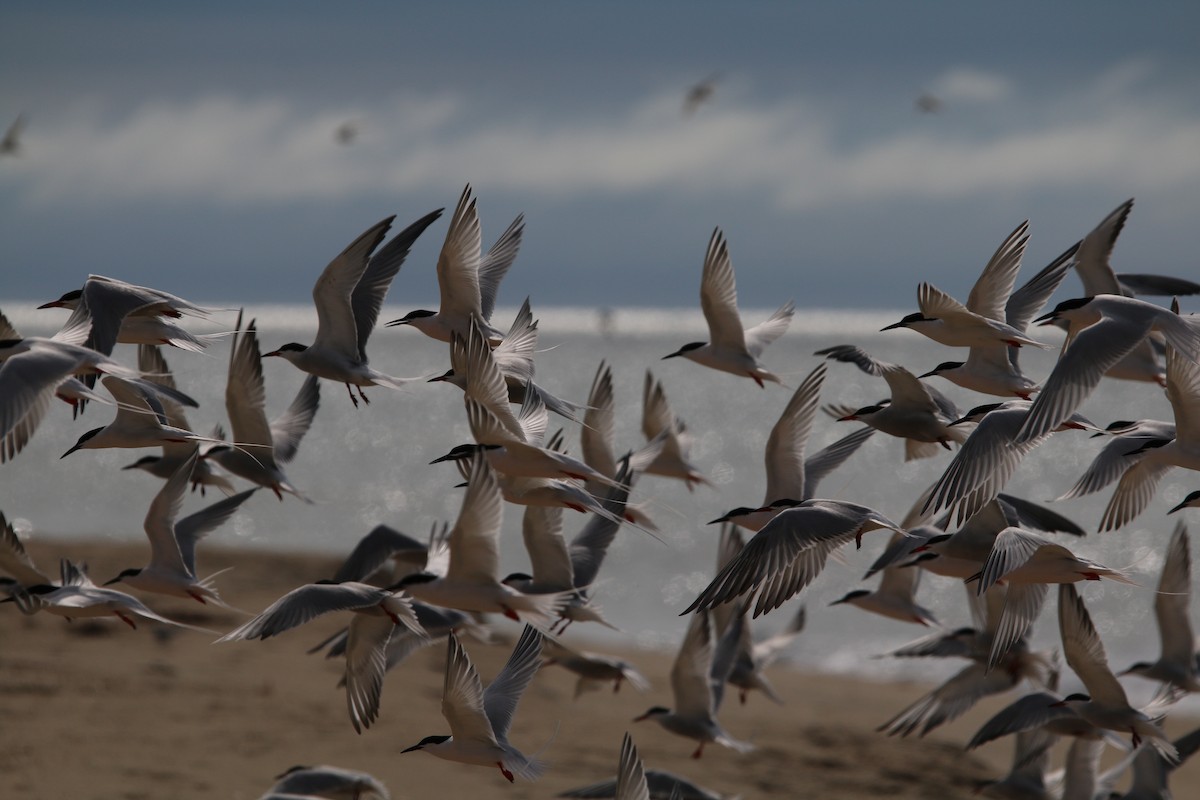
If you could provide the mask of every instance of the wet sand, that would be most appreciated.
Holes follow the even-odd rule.
[[[69,623],[46,614],[26,618],[11,604],[0,605],[0,769],[6,796],[110,799],[223,798],[254,800],[272,784],[272,776],[293,765],[325,763],[368,771],[386,783],[394,798],[506,797],[547,799],[566,789],[613,776],[622,734],[631,730],[647,768],[673,771],[716,791],[752,798],[972,797],[978,782],[1002,776],[1012,755],[1008,740],[965,754],[962,745],[981,722],[1017,695],[990,698],[963,718],[921,739],[888,738],[873,729],[921,695],[929,687],[802,672],[780,664],[769,675],[786,704],[780,707],[755,694],[744,707],[731,692],[720,718],[732,735],[755,742],[757,751],[743,755],[711,745],[699,761],[689,758],[694,746],[648,722],[630,722],[651,705],[671,705],[668,675],[672,655],[632,650],[626,654],[655,684],[649,692],[596,690],[574,700],[574,676],[555,666],[542,669],[519,706],[510,740],[527,753],[538,751],[549,766],[540,782],[508,784],[497,770],[447,763],[421,752],[399,754],[424,736],[449,732],[440,713],[444,641],[418,653],[387,676],[380,719],[360,736],[349,725],[343,692],[336,688],[341,665],[304,652],[345,623],[335,615],[265,642],[212,643],[213,636],[147,623],[132,631],[118,620]],[[230,604],[256,613],[291,588],[332,574],[335,560],[317,556],[258,552],[206,546],[201,556],[204,573],[235,566],[216,581]],[[28,546],[43,570],[55,572],[60,554],[87,561],[98,583],[148,558],[144,544],[78,543]],[[225,633],[240,623],[239,615],[189,602],[144,595],[146,603],[166,615]],[[507,659],[508,647],[464,642],[486,685]],[[1176,797],[1200,797],[1200,761],[1191,761],[1173,775]],[[1196,727],[1200,719],[1172,718],[1167,729],[1175,737]],[[502,620],[496,625],[511,641],[520,633],[517,625]],[[566,641],[578,643],[580,631],[572,630]]]

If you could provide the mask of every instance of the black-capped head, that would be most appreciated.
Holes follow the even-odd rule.
[[[280,773],[273,777],[277,781],[287,776],[299,771],[305,771],[313,768],[312,766],[300,765],[295,765]]]
[[[653,706],[641,715],[632,720],[635,722],[644,720],[649,718],[666,715],[671,713],[670,709],[662,706]]]
[[[429,583],[433,581],[438,580],[439,576],[428,572],[416,572],[403,577],[397,583],[390,587],[393,591],[405,589],[411,586]]]
[[[505,577],[500,583],[511,586],[514,583],[527,583],[533,581],[533,576],[526,573],[518,572],[514,572]]]
[[[424,309],[420,309],[409,312],[401,318],[388,322],[386,326],[391,327],[402,325],[411,324],[414,320],[426,318],[434,316],[437,312]]]
[[[679,356],[682,356],[689,352],[693,351],[705,346],[708,342],[693,342],[684,345],[676,351],[668,355],[663,357],[663,360]]]
[[[264,359],[266,357],[282,356],[286,353],[301,353],[307,350],[308,346],[298,343],[292,342],[284,345],[274,351],[269,352],[263,355]]]
[[[17,347],[25,340],[17,338],[12,339],[0,339],[0,351],[8,350]]]
[[[105,428],[102,427],[91,430],[82,435],[74,445],[59,458],[64,458],[77,450],[84,448],[87,442],[99,434]]]
[[[150,467],[162,460],[162,456],[148,455],[140,458],[134,463],[122,467],[123,470],[135,469],[145,467]]]
[[[1117,674],[1120,675],[1125,675],[1137,673],[1143,671],[1148,670],[1154,665],[1150,662],[1143,661],[1135,663],[1125,670]]]
[[[831,606],[850,602],[857,598],[864,597],[870,594],[870,591],[866,590],[856,590],[848,593],[841,598],[830,603]]]
[[[79,302],[82,296],[82,289],[76,289],[66,293],[56,300],[43,304],[37,308],[41,309],[68,307]]]
[[[128,568],[119,573],[116,577],[104,583],[103,585],[107,586],[122,582],[125,578],[138,576],[142,572],[142,568]]]
[[[448,735],[435,735],[423,738],[420,742],[401,751],[403,753],[417,751],[431,745],[441,744],[453,738]]]
[[[746,507],[736,507],[722,516],[707,523],[711,525],[730,521],[735,518],[746,516],[754,513],[759,509]]]
[[[979,422],[990,413],[1004,406],[1004,402],[997,402],[976,406],[958,419],[948,424],[951,426],[972,422]]]
[[[454,370],[450,369],[441,375],[436,376],[429,379],[428,382],[439,382],[448,381],[455,376]]]
[[[931,322],[936,321],[932,318],[925,317],[921,312],[915,312],[907,315],[898,322],[884,327],[880,330],[883,331],[903,327],[909,327],[912,323],[927,322]]]
[[[1064,704],[1072,702],[1090,702],[1091,699],[1089,695],[1082,693],[1074,693],[1067,696],[1060,702]]]
[[[1093,297],[1082,297],[1069,299],[1061,302],[1050,312],[1033,321],[1043,326],[1052,324],[1064,314],[1076,310],[1083,308],[1092,302]]]
[[[1200,490],[1189,493],[1183,500],[1183,501],[1171,509],[1168,513],[1174,513],[1188,507],[1200,507]]]
[[[468,459],[472,457],[478,452],[484,449],[484,445],[474,444],[462,444],[453,448],[446,454],[430,462],[430,464],[435,464],[447,461],[459,461]]]
[[[838,419],[838,421],[856,421],[865,416],[871,416],[883,410],[888,405],[884,403],[879,403],[867,406],[858,409],[853,412]]]
[[[1127,454],[1129,456],[1140,454],[1152,449],[1160,448],[1174,441],[1175,439],[1167,438],[1146,439],[1137,449],[1132,451]]]
[[[922,378],[940,375],[941,373],[957,369],[964,366],[965,362],[948,361],[939,364],[932,370],[917,377]]]

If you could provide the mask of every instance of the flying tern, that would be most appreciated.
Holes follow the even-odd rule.
[[[885,378],[891,392],[890,400],[853,410],[837,409],[834,413],[840,421],[861,421],[876,429],[905,440],[905,461],[934,456],[943,448],[950,449],[951,442],[960,444],[967,439],[967,433],[950,425],[959,415],[958,408],[939,391],[917,379],[911,372],[901,366],[876,360],[860,348],[850,345],[839,345],[816,351],[815,355],[855,365],[868,374]]]
[[[436,266],[440,295],[440,306],[438,312],[422,309],[413,311],[401,318],[388,322],[387,327],[410,325],[438,341],[451,342],[452,333],[466,337],[472,320],[483,328],[491,345],[499,344],[504,334],[490,325],[499,285],[515,259],[522,240],[524,225],[523,215],[519,215],[485,255],[481,255],[481,230],[472,189],[468,183],[461,195],[450,223]]]
[[[144,527],[151,546],[151,559],[146,567],[125,569],[104,586],[121,583],[143,591],[191,598],[200,602],[226,606],[209,579],[200,580],[196,577],[195,548],[199,540],[228,520],[257,489],[252,489],[218,502],[182,519],[177,520],[192,473],[199,456],[197,448],[165,483],[152,502],[145,518]]]
[[[295,398],[285,412],[269,423],[265,413],[265,389],[255,321],[251,320],[245,331],[241,331],[240,315],[232,340],[231,356],[225,393],[226,409],[232,432],[234,445],[210,448],[206,455],[226,470],[253,483],[270,488],[281,501],[284,492],[309,500],[291,484],[281,465],[292,460],[303,438],[309,429],[319,405],[319,379],[314,375],[307,376]]]
[[[441,213],[440,209],[426,215],[403,230],[372,256],[389,229],[394,217],[388,217],[365,231],[330,262],[316,282],[312,294],[318,317],[317,335],[311,345],[289,343],[264,355],[282,357],[306,373],[344,383],[355,407],[359,398],[368,403],[362,387],[378,385],[399,389],[413,380],[396,378],[379,372],[369,366],[365,348],[388,289],[417,238]],[[357,386],[358,396],[350,389]]]
[[[481,766],[497,766],[510,783],[516,775],[531,782],[538,779],[544,766],[535,759],[523,754],[508,741],[508,734],[519,700],[540,667],[542,634],[527,624],[506,665],[485,691],[474,666],[454,634],[448,636],[448,652],[442,702],[442,712],[451,729],[451,734],[428,736],[402,753],[422,750],[445,760]]]
[[[701,306],[709,329],[710,341],[690,343],[663,358],[682,357],[713,369],[752,379],[762,388],[765,381],[782,383],[779,377],[767,370],[759,360],[763,350],[787,331],[795,310],[794,302],[788,301],[764,322],[744,331],[738,310],[734,273],[726,242],[718,227],[712,234],[705,257],[701,286]]]
[[[383,783],[368,773],[327,765],[311,766],[294,766],[275,776],[276,782],[270,791],[276,793],[314,796],[341,800],[390,800],[390,795]]]
[[[931,284],[923,282],[918,286],[918,303],[920,311],[906,316],[899,322],[886,326],[882,330],[906,327],[942,344],[954,347],[965,347],[998,345],[1019,347],[1023,345],[1046,347],[1042,343],[1028,337],[1020,330],[1004,321],[1006,304],[1012,291],[1028,239],[1028,220],[1016,228],[994,253],[974,287],[965,306]]]
[[[1124,689],[1109,669],[1103,645],[1096,631],[1086,607],[1072,584],[1064,583],[1059,588],[1059,622],[1066,662],[1084,683],[1089,693],[1071,694],[1059,702],[1071,708],[1083,718],[1102,728],[1130,733],[1135,749],[1144,739],[1170,762],[1178,762],[1178,752],[1160,727],[1147,714],[1130,707]]]
[[[755,749],[752,744],[734,739],[725,731],[715,717],[721,702],[728,671],[724,674],[713,674],[714,649],[716,636],[710,614],[706,611],[700,611],[692,616],[671,671],[671,682],[675,705],[674,710],[655,705],[633,721],[652,719],[666,730],[677,735],[695,740],[698,744],[691,758],[700,759],[706,744],[712,742],[743,753]]]

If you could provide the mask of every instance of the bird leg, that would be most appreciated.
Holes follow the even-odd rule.
[[[136,630],[136,625],[133,620],[124,614],[119,611],[114,611],[113,613],[133,629]]]
[[[514,778],[513,773],[504,767],[503,763],[498,761],[497,765],[504,776],[510,783],[514,782]]]
[[[699,759],[701,758],[705,742],[701,741],[698,746],[696,750],[692,753],[691,758],[695,759]]]
[[[364,393],[362,387],[358,386],[357,388],[359,396],[363,401],[364,403],[369,405],[370,401]]]
[[[358,399],[354,396],[353,391],[350,383],[345,383],[350,398],[352,401],[353,405],[357,408],[359,404]]]
[[[1135,750],[1138,748],[1141,742],[1141,738],[1136,729],[1131,727],[1130,731],[1132,739],[1132,745]]]

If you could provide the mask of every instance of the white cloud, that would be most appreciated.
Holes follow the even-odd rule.
[[[30,202],[182,200],[250,204],[341,198],[359,193],[443,189],[447,181],[480,183],[548,196],[655,193],[688,195],[702,189],[760,194],[778,208],[797,209],[887,199],[968,197],[994,191],[1113,186],[1129,193],[1196,182],[1200,174],[1194,143],[1200,140],[1200,120],[1165,102],[1150,104],[1130,95],[1080,109],[1076,105],[1045,122],[1008,121],[1009,128],[981,136],[925,117],[917,127],[909,116],[866,141],[849,147],[840,142],[839,119],[801,99],[764,106],[729,100],[688,119],[680,114],[678,96],[663,94],[614,116],[531,121],[524,116],[474,118],[467,98],[409,96],[383,101],[375,108],[331,108],[312,113],[285,99],[251,101],[220,97],[189,103],[152,102],[114,124],[84,111],[28,131],[26,152],[5,164],[22,177]],[[1008,83],[997,77],[958,69],[944,77],[963,96],[999,96]],[[351,118],[363,131],[351,147],[336,145],[333,131]]]
[[[955,103],[961,102],[976,103],[994,102],[1005,99],[1013,93],[1013,87],[1010,81],[1002,76],[965,67],[956,67],[944,73],[934,80],[929,89],[930,93],[944,102]]]

